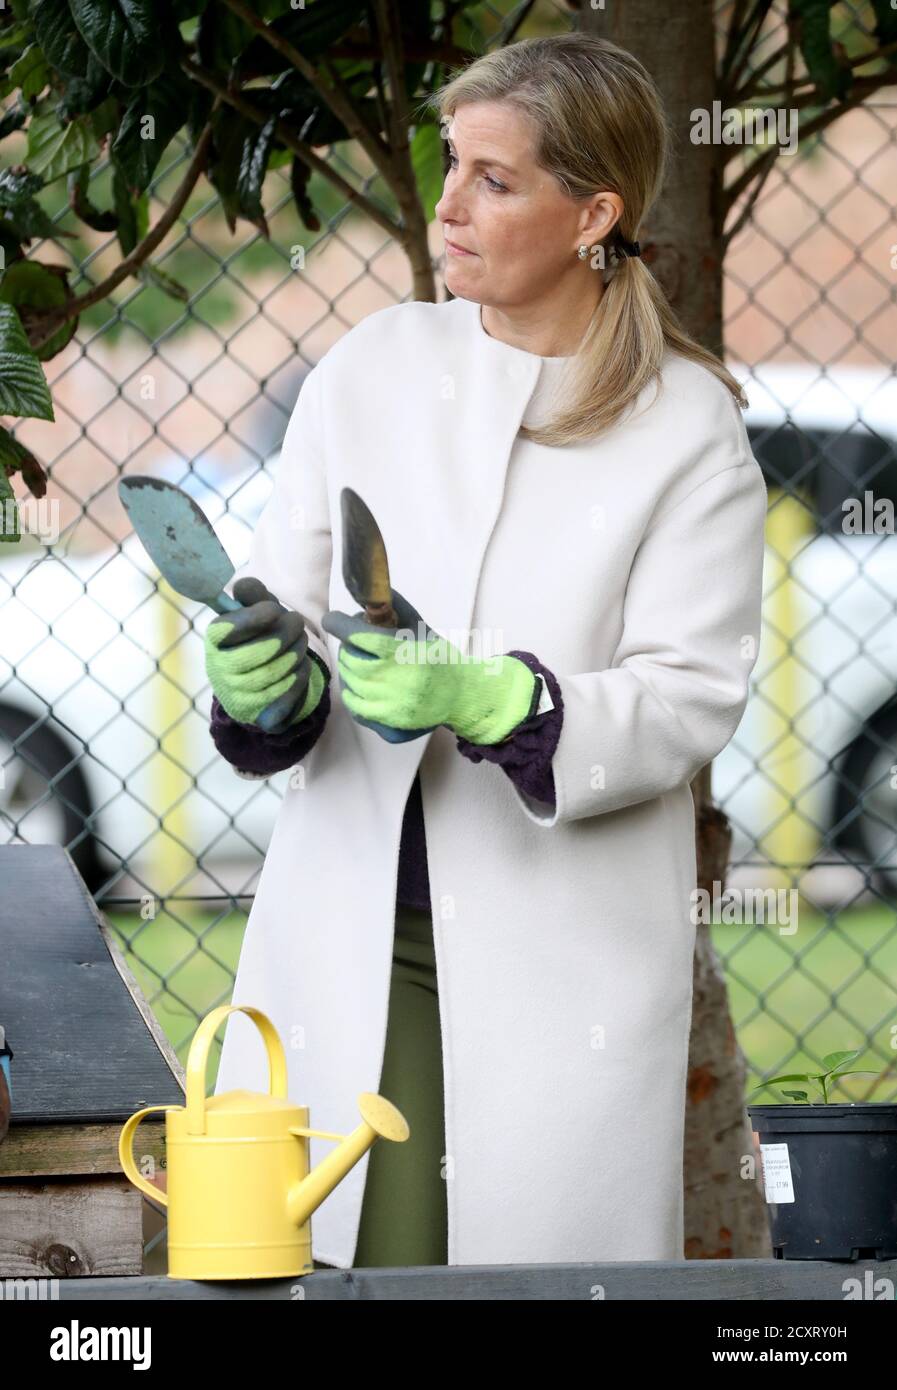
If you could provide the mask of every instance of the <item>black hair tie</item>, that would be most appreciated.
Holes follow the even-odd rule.
[[[639,241],[630,242],[620,234],[616,239],[615,248],[618,253],[624,256],[636,258],[641,255],[641,249]]]

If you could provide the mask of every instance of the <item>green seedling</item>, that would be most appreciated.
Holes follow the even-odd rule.
[[[858,1070],[843,1070],[845,1065],[860,1056],[865,1049],[859,1048],[852,1051],[840,1051],[832,1053],[823,1058],[822,1063],[824,1070],[818,1073],[786,1074],[770,1078],[759,1086],[753,1088],[751,1094],[768,1086],[781,1083],[802,1082],[808,1085],[815,1084],[821,1091],[822,1103],[829,1103],[829,1085],[833,1078],[849,1075],[878,1075],[874,1072]],[[795,1102],[811,1104],[808,1094],[806,1090],[782,1090],[782,1094]]]

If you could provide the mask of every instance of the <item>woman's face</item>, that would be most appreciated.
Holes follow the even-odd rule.
[[[573,201],[553,176],[534,162],[531,125],[519,111],[505,102],[472,102],[461,105],[447,124],[450,162],[442,197],[434,210],[443,227],[446,243],[445,280],[451,294],[491,305],[521,305],[555,295],[567,276],[580,287],[588,262],[577,259],[579,244],[593,245],[609,232],[622,211],[622,200],[614,193],[599,193],[589,200]],[[452,243],[469,253],[454,254]]]

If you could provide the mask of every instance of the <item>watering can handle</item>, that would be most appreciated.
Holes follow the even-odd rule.
[[[269,1064],[269,1092],[272,1096],[286,1099],[287,1095],[287,1073],[286,1058],[280,1037],[268,1017],[258,1009],[250,1006],[222,1005],[212,1011],[202,1020],[193,1037],[186,1065],[186,1127],[189,1134],[204,1134],[206,1130],[205,1103],[205,1089],[208,1053],[212,1040],[220,1025],[232,1012],[244,1012],[257,1024],[265,1043]]]
[[[167,1194],[149,1182],[139,1174],[134,1162],[132,1150],[132,1136],[138,1125],[145,1116],[154,1111],[164,1111],[181,1108],[180,1106],[162,1105],[151,1105],[132,1114],[123,1127],[119,1139],[119,1157],[122,1169],[131,1182],[149,1198],[167,1207],[168,1203]]]

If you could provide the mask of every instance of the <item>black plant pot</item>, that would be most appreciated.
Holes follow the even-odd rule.
[[[897,1104],[864,1102],[852,1104],[750,1104],[747,1109],[760,1140],[773,1249],[776,1259],[844,1260],[897,1258]],[[770,1145],[781,1146],[771,1153],[765,1152]]]

